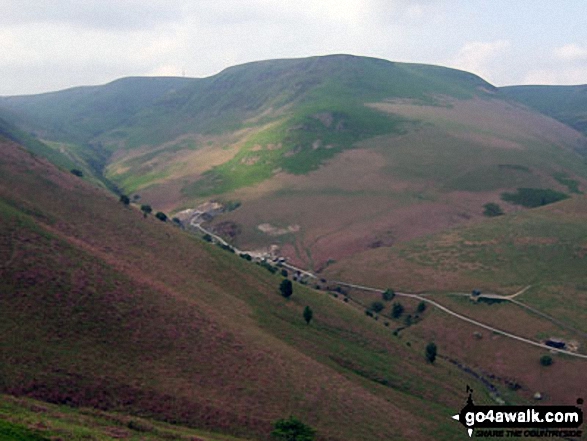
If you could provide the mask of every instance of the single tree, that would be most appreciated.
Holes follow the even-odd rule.
[[[396,319],[400,317],[403,313],[404,312],[404,308],[402,304],[398,302],[396,302],[395,304],[394,302],[392,309],[392,314],[391,312],[392,317]]]
[[[290,279],[283,279],[280,285],[280,291],[282,296],[286,298],[289,298],[293,293],[293,285]]]
[[[130,204],[130,200],[128,196],[126,195],[121,195],[119,201],[125,205],[128,206]]]
[[[494,203],[488,203],[484,205],[484,210],[483,214],[488,217],[494,217],[503,215],[504,213],[500,206],[498,204]]]
[[[141,210],[145,215],[145,216],[151,213],[152,212],[152,208],[151,206],[147,204],[143,204],[142,206],[141,204]]]
[[[270,435],[275,439],[281,441],[314,441],[316,430],[290,415],[289,419],[281,419],[275,422],[274,429]]]
[[[157,219],[161,220],[162,222],[166,222],[167,220],[167,215],[165,213],[161,212],[157,212],[155,215]]]
[[[404,321],[406,326],[411,326],[412,324],[412,317],[409,313],[405,318]]]
[[[395,295],[394,291],[390,289],[386,289],[382,294],[382,299],[385,301],[391,301],[395,296]]]
[[[430,363],[434,363],[437,353],[437,347],[435,343],[431,342],[426,346],[425,354],[427,359]]]
[[[81,177],[83,177],[83,172],[81,170],[77,169],[71,169],[70,172],[76,176]]]
[[[313,317],[313,313],[312,309],[308,306],[306,306],[303,312],[303,317],[307,324],[309,324]]]
[[[385,306],[382,302],[378,301],[375,301],[371,303],[370,309],[375,312],[378,313],[380,313],[385,307]]]
[[[552,357],[549,355],[543,355],[540,359],[540,364],[543,366],[548,366],[552,365],[553,361]]]
[[[417,312],[419,313],[423,313],[426,309],[426,303],[423,301],[419,303],[417,307]]]

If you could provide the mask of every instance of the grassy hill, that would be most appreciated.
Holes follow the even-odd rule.
[[[267,250],[271,247],[294,262],[319,272],[331,263],[371,248],[385,247],[461,224],[483,221],[486,204],[497,204],[504,213],[582,193],[587,185],[586,137],[568,126],[511,100],[505,92],[469,73],[446,68],[343,55],[299,59],[262,61],[233,67],[211,77],[200,79],[160,79],[130,78],[99,87],[77,89],[38,96],[7,98],[3,101],[42,136],[44,127],[66,125],[60,136],[47,130],[45,134],[54,138],[52,147],[66,153],[125,192],[158,209],[173,213],[215,199],[241,208],[217,219],[211,224],[219,233],[229,231],[235,244],[246,250]]]
[[[513,86],[500,88],[500,92],[507,97],[524,104],[556,119],[587,135],[587,85],[579,85],[577,86]]]
[[[456,312],[490,326],[536,341],[543,341],[549,338],[559,338],[576,345],[583,354],[587,345],[587,293],[587,277],[584,270],[587,257],[587,198],[582,195],[573,199],[530,210],[497,217],[475,225],[463,226],[389,247],[369,250],[331,265],[325,270],[323,277],[383,288],[390,287],[398,291],[427,293],[426,297]],[[438,345],[446,347],[448,354],[497,378],[506,378],[511,387],[520,388],[517,393],[531,396],[537,391],[557,402],[573,402],[574,397],[587,393],[582,376],[585,360],[574,361],[566,356],[554,356],[556,369],[545,369],[538,364],[538,357],[530,347],[508,348],[511,340],[463,322],[454,322],[447,314],[438,314],[422,326],[406,329],[404,337],[434,338]],[[516,295],[515,301],[486,299],[478,301],[471,300],[470,294],[473,289],[486,293]],[[367,304],[376,298],[371,294],[358,292],[353,295]]]
[[[409,344],[393,336],[390,328],[364,315],[363,311],[329,295],[296,284],[289,302],[277,293],[281,278],[255,265],[184,233],[178,228],[142,214],[73,175],[65,173],[9,141],[3,141],[0,162],[0,250],[1,256],[0,341],[0,391],[73,407],[84,406],[254,439],[266,439],[274,420],[293,414],[318,429],[319,439],[341,440],[364,439],[452,439],[463,429],[449,418],[462,404],[466,384],[478,384],[476,380],[442,359],[430,366],[422,356],[426,341],[414,337]],[[307,304],[314,310],[314,321],[308,326],[301,313]],[[491,400],[479,384],[478,402]]]
[[[440,67],[395,63],[376,59],[338,55],[303,59],[265,61],[229,68],[217,75],[203,79],[154,78],[127,78],[102,86],[78,88],[48,94],[3,98],[0,105],[11,111],[22,126],[44,138],[65,143],[64,148],[80,143],[93,157],[93,161],[109,167],[105,174],[128,192],[165,180],[177,170],[177,157],[191,150],[201,150],[201,136],[213,137],[205,142],[213,142],[219,134],[246,131],[235,135],[237,140],[245,143],[236,156],[218,168],[208,171],[203,181],[186,186],[182,191],[187,195],[201,195],[222,192],[259,182],[272,176],[276,168],[295,173],[305,173],[318,167],[322,162],[361,139],[379,134],[399,131],[396,121],[362,105],[366,102],[395,97],[434,102],[435,95],[465,98],[491,91],[493,87],[473,75]],[[269,152],[260,152],[254,149],[259,143],[280,146]],[[156,167],[148,163],[155,156],[172,156]],[[125,150],[143,147],[145,152],[124,153]],[[322,148],[312,148],[317,138],[322,144]],[[113,152],[116,158],[108,159]]]

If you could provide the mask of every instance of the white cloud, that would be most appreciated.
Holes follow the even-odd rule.
[[[469,42],[464,45],[453,58],[446,63],[447,65],[470,72],[474,73],[489,81],[493,81],[495,77],[500,77],[495,73],[500,70],[499,66],[503,60],[504,55],[506,55],[511,46],[510,42],[506,40],[499,40],[489,42],[475,41]]]
[[[554,49],[554,55],[558,58],[564,61],[580,61],[587,60],[587,47],[583,47],[576,44],[567,44],[567,45]]]
[[[139,0],[53,0],[1,0],[0,5],[0,25],[5,26],[28,24],[51,23],[89,28],[104,29],[141,29],[149,28],[162,23],[177,20],[182,17],[182,0],[151,0],[147,1]]]
[[[576,44],[568,44],[552,49],[552,58],[547,58],[540,66],[527,72],[522,80],[523,84],[555,84],[568,85],[587,84],[587,48]]]
[[[171,74],[180,75],[185,68],[187,76],[209,76],[231,65],[262,59],[300,57],[333,53],[347,53],[385,58],[394,61],[434,63],[471,71],[496,84],[515,84],[531,70],[555,70],[556,66],[545,65],[543,44],[536,50],[520,42],[519,35],[498,30],[491,12],[498,8],[488,8],[478,17],[471,16],[478,8],[461,6],[469,2],[442,2],[437,0],[85,0],[0,0],[0,94],[34,93],[85,84],[98,84],[128,75]],[[548,55],[566,69],[565,62],[581,63],[587,49],[578,44],[562,46],[566,40],[560,40],[558,50]],[[576,32],[571,41],[585,41]]]
[[[584,67],[579,67],[563,69],[556,68],[532,70],[526,74],[521,83],[523,84],[548,85],[556,84],[559,85],[572,85],[587,84],[587,66]]]

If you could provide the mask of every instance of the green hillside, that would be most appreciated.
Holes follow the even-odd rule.
[[[0,439],[8,441],[46,441],[60,439],[71,441],[93,440],[110,441],[121,439],[136,441],[161,441],[173,439],[179,441],[241,441],[242,439],[216,433],[212,433],[185,427],[175,424],[167,424],[159,421],[86,407],[76,408],[65,405],[57,405],[33,399],[0,394]]]
[[[580,85],[578,86],[519,86],[503,87],[499,89],[501,94],[526,105],[558,120],[587,135],[587,85]]]
[[[23,395],[61,405],[92,407],[255,439],[266,439],[274,420],[294,414],[317,429],[321,439],[346,440],[430,439],[453,439],[462,428],[447,417],[462,405],[464,385],[477,382],[448,363],[426,364],[423,352],[426,341],[413,338],[409,346],[393,336],[391,330],[339,299],[295,284],[293,298],[286,300],[277,292],[281,278],[243,259],[189,236],[178,228],[143,215],[73,175],[62,172],[12,143],[3,142],[0,163],[1,256],[0,345],[0,388],[3,393]],[[314,320],[308,326],[301,316],[306,304],[314,310]],[[478,401],[490,400],[479,384]]]
[[[499,204],[498,211],[506,213],[576,195],[587,190],[586,138],[564,124],[520,104],[475,75],[452,69],[345,55],[264,61],[232,67],[206,79],[161,79],[129,78],[106,85],[28,97],[5,98],[0,104],[7,103],[38,135],[47,137],[47,143],[122,191],[157,209],[174,213],[213,200],[236,203],[241,207],[212,221],[212,229],[233,231],[229,239],[244,250],[278,249],[278,253],[298,264],[319,271],[332,262],[372,248],[391,245],[459,225],[483,220],[486,204]],[[60,136],[43,127],[60,127],[65,127]]]
[[[365,107],[363,103],[393,98],[408,98],[434,104],[436,95],[467,98],[492,92],[495,88],[474,75],[441,67],[405,64],[370,58],[337,55],[333,56],[258,62],[230,68],[212,77],[200,79],[156,78],[127,78],[102,86],[78,88],[43,95],[3,98],[0,105],[17,115],[19,124],[49,140],[81,145],[87,156],[86,161],[111,167],[106,176],[125,189],[134,191],[133,179],[145,174],[142,167],[152,154],[175,153],[202,147],[194,144],[186,146],[182,139],[187,135],[214,135],[248,129],[254,135],[246,137],[245,145],[232,160],[207,173],[203,181],[186,187],[184,193],[194,195],[222,192],[256,183],[271,177],[278,168],[294,173],[306,173],[357,141],[380,134],[399,132],[398,120]],[[150,146],[146,155],[132,155],[132,161],[125,161],[119,150]],[[148,185],[172,174],[167,170],[142,179],[140,186]],[[281,146],[273,152],[250,153],[258,143]],[[115,165],[107,158],[114,152],[118,152]],[[323,144],[321,149],[312,148],[317,139]],[[117,172],[117,168],[126,169],[125,173]]]
[[[275,421],[293,415],[315,428],[319,441],[431,439],[451,440],[463,435],[461,426],[449,418],[463,406],[468,385],[474,388],[476,404],[531,402],[538,391],[546,404],[565,404],[586,393],[583,358],[558,353],[548,368],[538,362],[547,350],[472,323],[472,319],[536,342],[563,337],[583,355],[587,344],[585,290],[587,165],[584,153],[587,140],[563,119],[521,103],[472,74],[451,69],[344,55],[247,63],[204,79],[130,78],[104,85],[35,96],[0,98],[0,332],[0,430],[30,439],[57,437],[151,439],[268,439]],[[140,203],[170,214],[209,201],[225,203],[227,211],[203,224],[248,252],[272,253],[319,274],[310,286],[294,282],[294,295],[286,300],[278,290],[284,276],[187,233],[176,223],[141,213]],[[380,293],[337,284],[336,279],[397,290],[396,298],[384,300]],[[522,304],[503,299],[474,301],[471,290],[516,296]],[[434,341],[440,352],[435,363],[426,362],[425,346]],[[126,205],[99,185],[128,194],[133,202]],[[424,292],[424,299],[402,296],[402,292]],[[47,423],[39,424],[34,414],[47,412]],[[306,306],[314,312],[310,324],[303,319]],[[31,399],[52,404],[40,410]],[[581,100],[572,105],[567,106],[577,116]],[[437,305],[471,318],[465,321]],[[402,313],[394,317],[394,304],[402,304]]]

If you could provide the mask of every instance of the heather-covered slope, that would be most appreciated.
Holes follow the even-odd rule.
[[[392,335],[391,330],[331,296],[296,285],[294,294],[288,302],[277,293],[280,278],[251,263],[202,242],[171,225],[143,216],[100,190],[34,156],[12,142],[2,141],[0,162],[1,260],[0,332],[0,387],[3,392],[77,406],[81,405],[124,412],[264,440],[275,419],[293,414],[317,428],[321,439],[356,440],[421,439],[452,439],[462,428],[448,417],[462,405],[464,387],[477,381],[440,360],[434,365],[427,364],[422,353],[426,342],[414,339],[409,347]],[[302,309],[308,304],[314,311],[314,321],[308,326],[302,319]],[[479,386],[479,401],[487,399]]]

